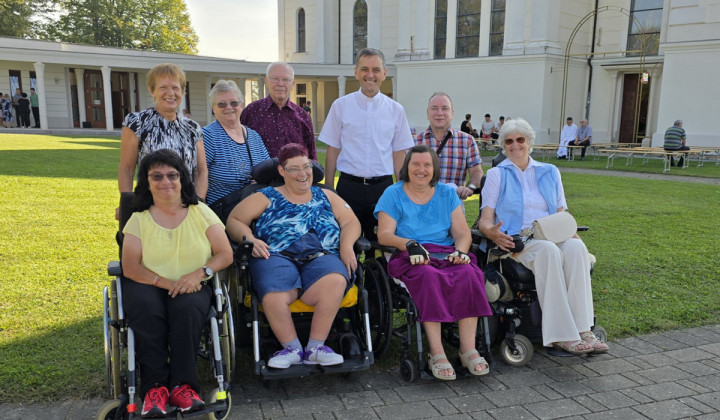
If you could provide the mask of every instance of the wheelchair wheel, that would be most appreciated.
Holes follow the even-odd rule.
[[[517,333],[514,337],[514,342],[517,349],[517,354],[513,354],[512,350],[509,347],[505,339],[502,340],[500,344],[500,353],[501,357],[505,363],[511,366],[523,366],[528,364],[531,360],[534,353],[534,349],[532,344],[528,338]]]
[[[96,419],[99,420],[127,419],[129,418],[126,408],[128,408],[123,404],[123,400],[119,399],[114,399],[107,402],[103,404],[98,412]]]
[[[225,420],[229,418],[230,413],[232,406],[232,400],[230,392],[226,392],[227,404],[226,409],[213,412],[207,415],[207,420]],[[217,396],[219,389],[215,388],[208,394],[205,400],[208,404],[213,404],[218,401]]]
[[[225,364],[225,369],[226,381],[230,383],[235,370],[235,358],[236,354],[234,320],[231,299],[226,286],[223,283],[223,296],[226,308],[223,317],[223,323],[220,340],[221,340],[221,349],[223,360]]]
[[[406,359],[402,361],[400,368],[400,372],[403,379],[407,382],[414,382],[418,377],[418,372],[417,368],[412,360]]]
[[[363,263],[364,273],[364,286],[368,293],[368,306],[370,322],[370,333],[373,347],[373,351],[375,359],[381,358],[389,348],[392,328],[393,312],[389,280],[385,273],[385,269],[381,263],[375,259],[368,259]],[[365,337],[362,333],[361,337]]]
[[[122,392],[121,363],[120,334],[117,327],[110,324],[113,321],[118,321],[117,283],[116,279],[111,281],[110,288],[104,288],[103,305],[105,353],[106,375],[106,381],[107,393],[109,398],[117,398]]]
[[[597,339],[604,343],[608,342],[607,341],[607,333],[605,329],[603,327],[599,326],[593,326],[590,330],[596,335]]]

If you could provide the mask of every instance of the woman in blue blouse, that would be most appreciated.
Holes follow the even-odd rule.
[[[215,202],[252,182],[252,169],[256,164],[270,158],[259,133],[245,126],[240,123],[240,114],[243,108],[243,95],[235,81],[219,80],[215,84],[210,93],[211,102],[216,121],[203,128],[205,154],[208,170],[208,187],[206,203],[213,209]]]
[[[237,242],[244,237],[254,243],[250,268],[256,290],[271,328],[283,348],[268,361],[268,367],[285,369],[294,364],[318,364],[325,366],[340,364],[345,359],[324,344],[357,264],[353,245],[360,235],[360,223],[348,205],[333,191],[313,186],[312,164],[305,146],[291,142],[280,149],[278,170],[285,183],[277,187],[267,187],[241,201],[229,215],[226,231]],[[296,332],[289,307],[298,298],[308,305],[315,306],[308,343],[304,351]],[[249,226],[253,220],[257,220],[254,233]]]

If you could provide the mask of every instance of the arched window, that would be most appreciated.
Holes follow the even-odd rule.
[[[644,33],[639,32],[642,31],[633,18],[630,19],[627,41],[627,50],[641,50],[645,42],[645,55],[657,55],[658,51],[663,8],[663,0],[633,0],[631,6],[631,16],[638,20],[644,29]],[[627,53],[628,56],[637,56],[642,54],[637,53]]]
[[[305,17],[305,13],[304,8],[300,8],[297,13],[297,52],[302,53],[306,52],[306,40]]]
[[[367,3],[363,0],[357,0],[353,9],[353,61],[359,51],[367,47]]]
[[[457,13],[456,53],[456,58],[467,57],[477,57],[479,54],[480,15],[481,7],[481,0],[458,0]]]
[[[447,19],[447,14],[448,0],[436,0],[435,14],[434,55],[434,59],[444,59],[446,54],[446,41]]]

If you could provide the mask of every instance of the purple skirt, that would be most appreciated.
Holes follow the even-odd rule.
[[[431,257],[430,263],[426,265],[410,265],[407,250],[393,255],[388,264],[388,272],[392,277],[402,280],[406,286],[419,312],[418,321],[423,322],[454,322],[465,318],[490,316],[492,313],[485,294],[485,282],[483,272],[478,268],[475,255],[469,254],[472,263],[455,265],[448,261]],[[422,244],[429,253],[454,253],[454,247],[429,244]]]

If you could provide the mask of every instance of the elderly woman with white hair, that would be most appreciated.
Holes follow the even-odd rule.
[[[229,214],[230,209],[221,209],[221,205],[231,203],[223,203],[223,199],[248,184],[252,182],[252,168],[259,163],[270,158],[262,139],[258,133],[240,123],[240,114],[244,105],[242,92],[233,80],[219,80],[215,84],[210,93],[211,102],[216,121],[203,128],[205,154],[208,170],[208,181],[207,204],[224,220],[222,213]]]
[[[506,121],[499,134],[499,141],[507,158],[496,167],[489,170],[482,193],[482,208],[478,227],[483,234],[505,251],[514,251],[513,235],[521,234],[522,229],[531,227],[533,221],[557,212],[565,211],[567,207],[559,170],[554,165],[534,161],[530,155],[535,139],[535,132],[525,120],[519,118]],[[534,239],[528,240],[521,252],[513,253],[512,257],[534,273],[538,298],[543,313],[542,322],[543,344],[564,350],[573,354],[600,353],[608,351],[608,346],[599,340],[591,331],[594,319],[593,304],[590,273],[591,265],[587,248],[581,239],[576,236],[558,244],[546,240]]]

